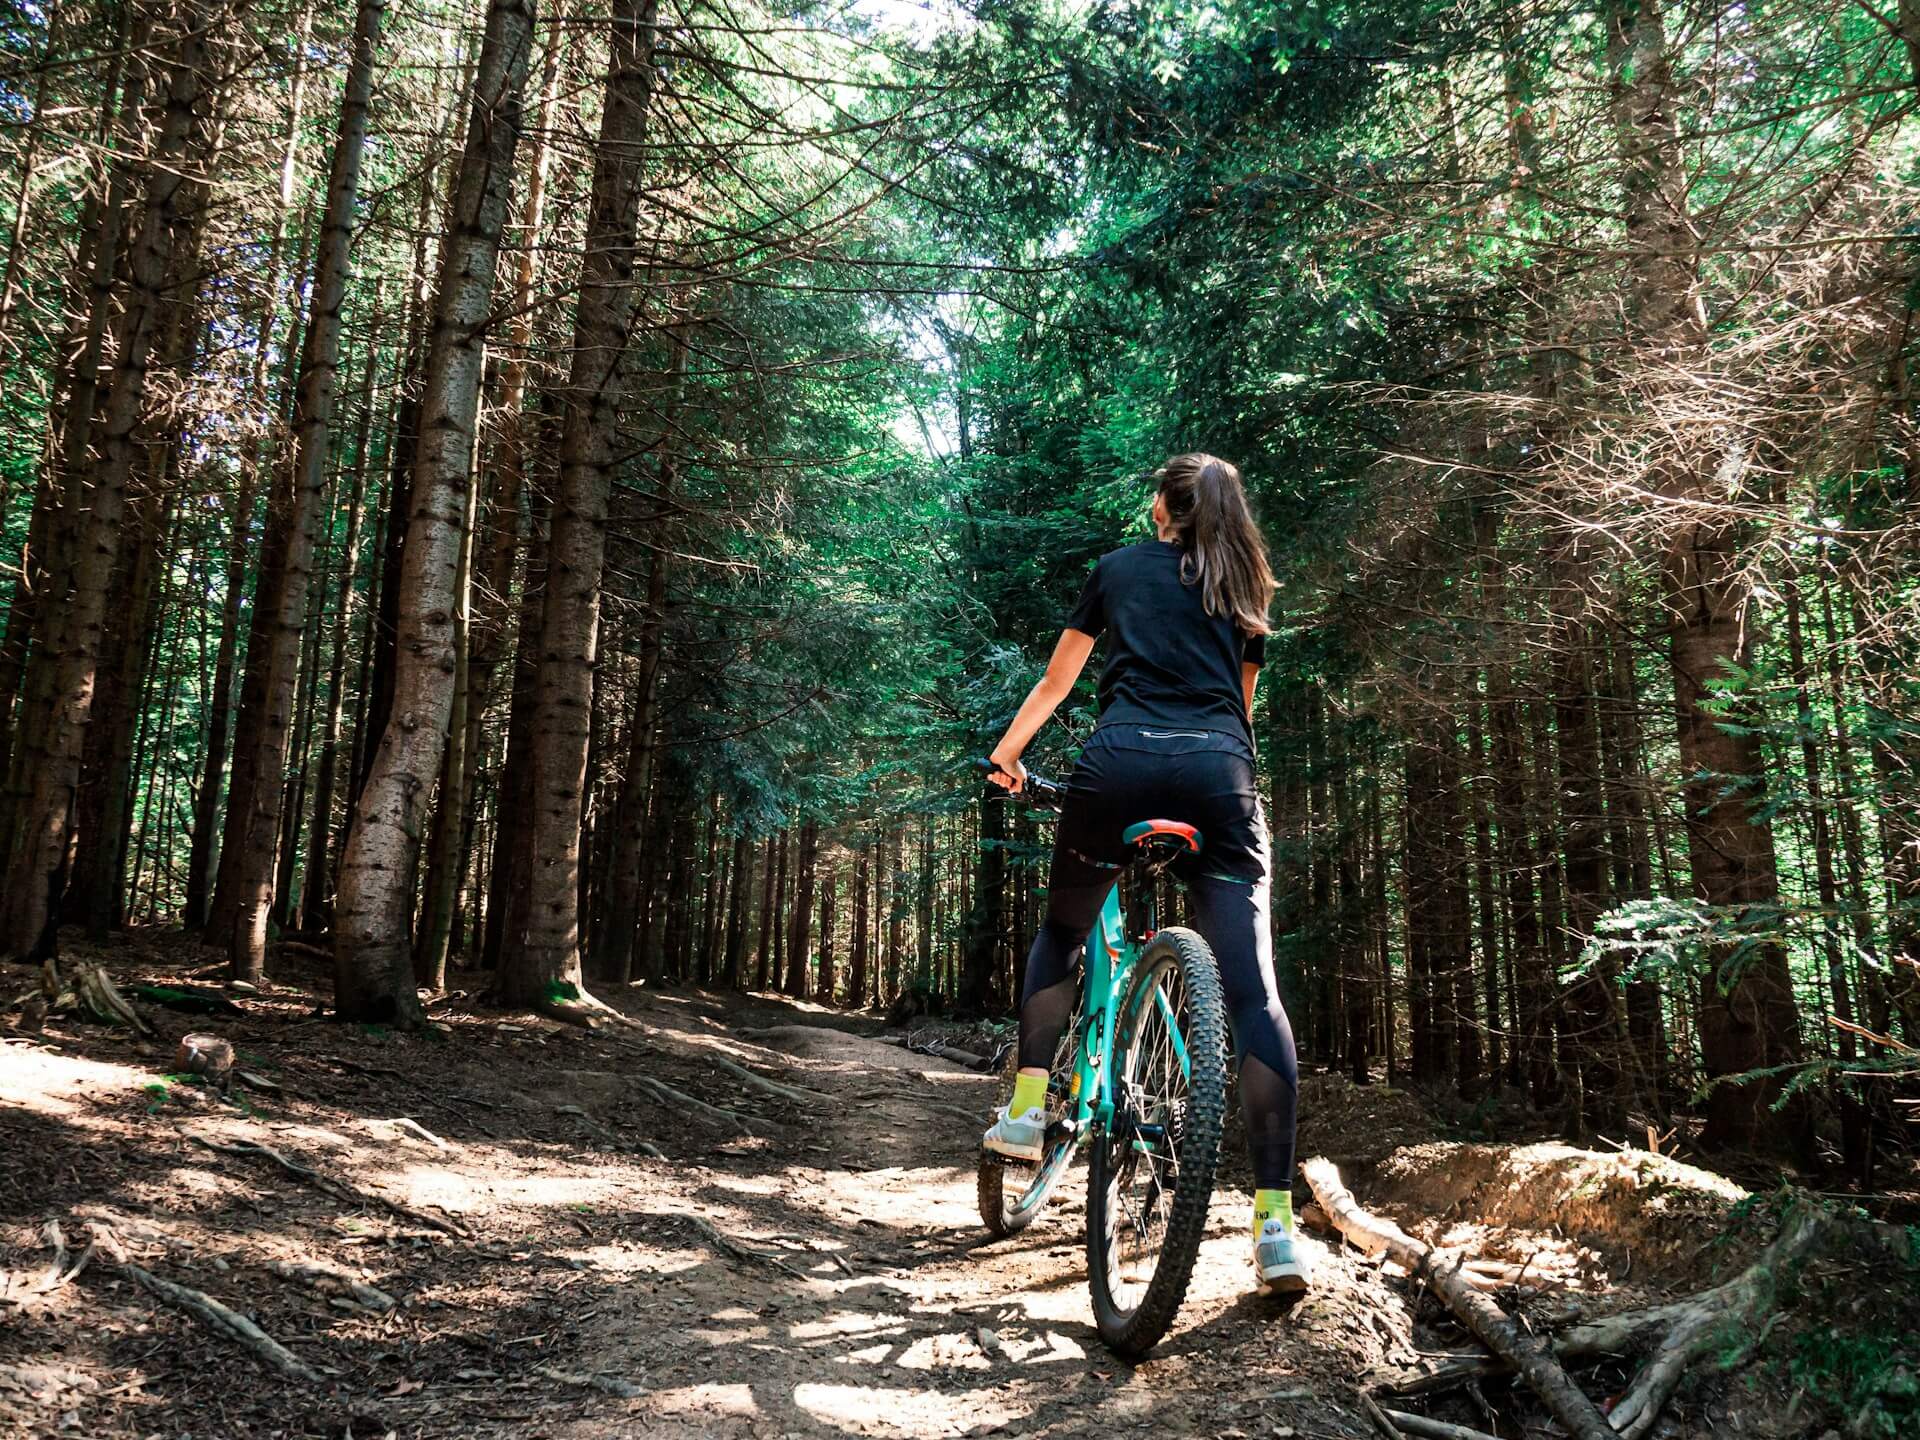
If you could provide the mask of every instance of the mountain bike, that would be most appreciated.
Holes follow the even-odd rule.
[[[1227,1089],[1228,1027],[1217,963],[1205,940],[1190,928],[1158,928],[1150,899],[1143,932],[1128,936],[1121,908],[1121,868],[1104,903],[1081,966],[1079,998],[1051,1063],[1042,1157],[1033,1166],[982,1151],[977,1182],[981,1217],[994,1236],[1010,1236],[1030,1226],[1055,1190],[1083,1141],[1090,1146],[1086,1237],[1091,1295],[1098,1332],[1109,1347],[1127,1360],[1142,1358],[1167,1333],[1185,1296],[1204,1231],[1220,1153]],[[1126,828],[1122,839],[1139,852],[1133,864],[1156,876],[1181,856],[1200,852],[1204,839],[1194,827],[1173,820],[1147,819]],[[1019,797],[1037,809],[1059,812],[1064,787],[1030,774]],[[1017,1052],[1008,1060],[999,1104],[1006,1104],[1018,1064]]]

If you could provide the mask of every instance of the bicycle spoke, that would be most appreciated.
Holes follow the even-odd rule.
[[[1109,1276],[1117,1301],[1131,1305],[1152,1279],[1159,1260],[1178,1183],[1178,1140],[1187,1085],[1173,1026],[1182,1024],[1187,1006],[1179,970],[1170,967],[1152,979],[1128,1018],[1132,1030],[1119,1048],[1119,1101],[1128,1125],[1111,1143],[1128,1149],[1115,1169],[1112,1231],[1107,1240]]]

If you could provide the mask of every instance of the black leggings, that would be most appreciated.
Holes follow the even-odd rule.
[[[1129,855],[1120,835],[1129,824],[1155,818],[1184,821],[1201,831],[1202,850],[1177,867],[1192,895],[1197,925],[1218,960],[1236,1051],[1255,1184],[1260,1188],[1286,1188],[1292,1183],[1299,1071],[1293,1036],[1274,981],[1268,916],[1270,881],[1267,836],[1255,788],[1251,754],[1242,738],[1214,732],[1115,724],[1095,730],[1071,778],[1051,861],[1047,914],[1028,956],[1020,1020],[1020,1064],[1027,1068],[1048,1068],[1072,1007],[1084,948],[1108,891]]]

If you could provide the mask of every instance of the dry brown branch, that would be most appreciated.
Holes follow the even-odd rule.
[[[1514,1367],[1560,1423],[1578,1440],[1614,1440],[1606,1419],[1557,1362],[1546,1340],[1523,1329],[1515,1320],[1466,1281],[1458,1253],[1437,1251],[1405,1234],[1395,1225],[1363,1210],[1341,1181],[1336,1167],[1325,1158],[1315,1158],[1301,1168],[1318,1201],[1347,1240],[1369,1255],[1385,1254],[1432,1287],[1459,1319],[1491,1350]]]
[[[645,1388],[617,1376],[601,1373],[584,1373],[561,1370],[555,1367],[542,1365],[536,1367],[536,1373],[561,1384],[594,1389],[606,1394],[625,1399],[641,1398],[648,1393]]]
[[[1384,1440],[1404,1440],[1403,1434],[1367,1391],[1362,1390],[1357,1394],[1361,1404],[1369,1419]]]

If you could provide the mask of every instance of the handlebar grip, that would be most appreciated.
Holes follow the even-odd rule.
[[[1018,797],[1042,805],[1056,807],[1064,800],[1065,786],[1029,771]],[[975,768],[987,775],[1008,774],[989,758],[981,757],[974,762]]]

